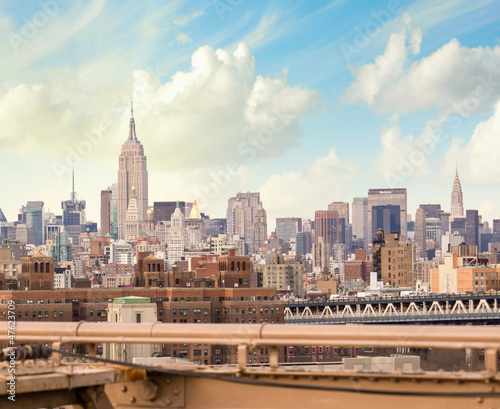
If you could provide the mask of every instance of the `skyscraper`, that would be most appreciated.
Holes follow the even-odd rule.
[[[160,222],[166,221],[170,221],[172,215],[178,206],[185,216],[187,216],[186,211],[187,207],[187,203],[183,201],[171,201],[167,202],[154,202],[153,208],[154,222],[155,225]]]
[[[308,232],[301,232],[297,233],[296,240],[296,251],[303,255],[310,253],[311,253],[312,247],[312,237],[311,232],[307,231]]]
[[[375,236],[376,229],[381,228],[388,232],[392,232],[397,231],[406,241],[407,235],[407,192],[405,187],[388,189],[369,189],[368,194],[368,230],[369,236],[367,242],[370,244]]]
[[[426,214],[424,209],[421,205],[416,211],[415,222],[415,241],[417,244],[417,251],[418,257],[425,258],[426,256],[425,251],[426,253]]]
[[[68,236],[68,232],[62,232],[55,235],[55,242],[51,249],[53,258],[55,263],[60,263],[66,261],[72,261],[71,246],[69,243]]]
[[[264,244],[267,239],[267,216],[266,212],[260,204],[255,215],[254,232],[254,251],[259,251]]]
[[[302,232],[302,219],[295,217],[287,217],[285,218],[276,218],[276,227],[275,232],[277,238],[285,242],[290,243],[291,238],[296,238],[297,233]]]
[[[348,225],[350,221],[349,214],[349,203],[347,202],[333,202],[328,205],[328,210],[331,211],[337,211],[339,215],[340,218],[344,218],[346,226]]]
[[[142,224],[143,220],[139,211],[136,189],[132,184],[130,200],[126,215],[125,236],[125,240],[128,242],[133,242],[139,238],[142,228]]]
[[[465,240],[467,244],[471,245],[475,245],[479,247],[479,219],[478,210],[466,210],[465,236]]]
[[[143,146],[137,138],[136,133],[132,106],[129,128],[129,135],[128,139],[122,146],[121,154],[119,158],[118,183],[118,239],[125,239],[126,231],[126,215],[131,197],[132,187],[134,184],[136,190],[137,200],[137,209],[142,221],[145,219],[148,206],[148,183],[147,160],[145,155]]]
[[[458,173],[458,169],[457,169],[452,191],[451,198],[451,208],[450,221],[452,221],[456,218],[464,217],[463,194],[459,177]]]
[[[74,172],[73,168],[72,177],[72,191],[70,200],[62,201],[61,203],[62,211],[62,223],[65,227],[65,229],[72,241],[73,245],[78,246],[79,244],[80,234],[85,231],[82,227],[86,222],[86,217],[85,213],[86,203],[84,200],[78,200],[76,190],[75,192]]]
[[[101,212],[100,219],[101,235],[106,236],[110,233],[112,229],[111,216],[111,201],[112,191],[108,189],[101,191]]]
[[[346,228],[345,223],[345,219],[340,217],[337,211],[321,210],[315,211],[315,219],[314,223],[315,227],[315,241],[318,243],[321,236],[324,242],[329,244],[331,250],[331,246],[336,242],[345,243]]]
[[[44,202],[40,201],[28,201],[26,208],[26,226],[34,228],[35,238],[34,244],[37,246],[43,245],[45,241],[44,222]]]
[[[171,226],[168,232],[167,240],[168,256],[168,263],[170,269],[174,264],[174,263],[183,259],[187,240],[186,236],[185,223],[185,217],[178,204],[174,212],[171,216]]]
[[[229,198],[227,212],[227,232],[228,236],[238,235],[246,241],[254,239],[254,234],[255,216],[259,206],[262,205],[259,192],[252,193],[250,192],[242,193],[240,192],[234,197]]]
[[[370,240],[368,240],[368,197],[354,197],[352,204],[352,234],[358,239],[364,239],[364,247],[366,248]]]

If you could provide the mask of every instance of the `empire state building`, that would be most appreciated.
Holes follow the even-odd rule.
[[[132,105],[129,129],[129,136],[126,142],[122,146],[121,154],[119,158],[118,183],[118,239],[126,239],[126,217],[127,211],[131,197],[132,188],[134,185],[137,204],[138,214],[141,219],[140,222],[145,219],[148,203],[148,183],[147,160],[145,155],[143,146],[137,138],[135,128],[135,122],[133,116],[133,107]]]

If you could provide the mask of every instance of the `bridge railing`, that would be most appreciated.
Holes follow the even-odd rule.
[[[30,343],[37,342],[61,344],[134,343],[237,345],[243,356],[251,348],[264,346],[271,347],[295,345],[299,346],[320,345],[336,347],[346,346],[410,348],[479,349],[486,350],[486,366],[496,371],[498,352],[500,348],[500,327],[469,327],[459,326],[453,327],[397,325],[398,326],[384,325],[371,326],[355,325],[346,326],[312,325],[304,326],[280,324],[190,324],[146,323],[135,324],[117,323],[100,323],[80,322],[76,323],[40,322],[17,322],[15,330],[15,339],[17,343]],[[0,322],[0,342],[9,342],[9,327],[7,322]],[[277,352],[270,356],[270,363],[277,364]],[[245,365],[246,359],[241,363]]]

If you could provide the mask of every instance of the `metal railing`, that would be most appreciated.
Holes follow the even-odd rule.
[[[17,322],[15,330],[15,338],[18,343],[36,342],[83,343],[99,343],[103,342],[124,343],[193,343],[258,346],[301,345],[312,345],[339,346],[348,345],[365,346],[441,348],[457,349],[461,348],[500,349],[500,327],[469,327],[459,326],[455,327],[392,325],[367,326],[359,325],[340,326],[318,325],[299,326],[280,324],[173,324],[159,322],[134,324],[122,323],[93,323],[81,321],[77,323],[43,322]],[[9,340],[7,322],[0,322],[0,342]]]

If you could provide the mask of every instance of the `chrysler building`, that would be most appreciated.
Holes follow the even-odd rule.
[[[460,218],[464,217],[463,196],[461,185],[458,173],[458,169],[457,169],[452,191],[451,198],[451,206],[450,221],[456,218]]]
[[[137,138],[135,128],[135,123],[133,115],[133,106],[132,104],[128,139],[122,146],[121,154],[119,158],[118,183],[118,238],[123,240],[126,239],[126,218],[127,210],[129,206],[132,192],[134,187],[137,203],[138,214],[142,221],[145,219],[148,205],[148,183],[147,160],[145,155],[143,146]]]

